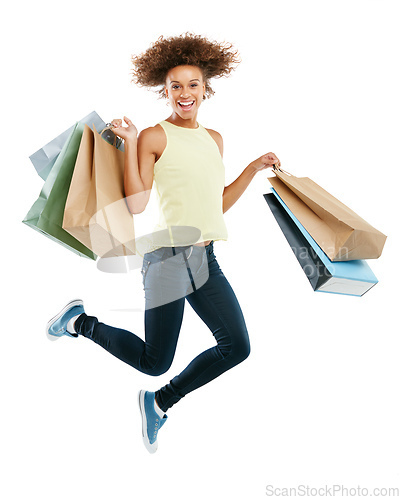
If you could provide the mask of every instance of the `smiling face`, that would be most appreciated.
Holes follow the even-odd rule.
[[[182,65],[173,68],[168,72],[166,80],[165,92],[173,111],[171,118],[172,121],[181,126],[196,126],[196,121],[197,113],[205,92],[205,84],[201,69],[196,66]]]

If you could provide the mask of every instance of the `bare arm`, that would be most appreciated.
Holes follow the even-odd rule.
[[[123,118],[129,127],[121,127],[121,120],[116,120],[112,122],[119,125],[112,130],[118,135],[124,139],[125,153],[124,178],[124,188],[127,205],[131,213],[136,214],[143,212],[149,200],[153,181],[155,155],[152,151],[152,142],[151,138],[153,134],[152,128],[143,130],[137,138],[137,130],[130,120],[125,117]]]
[[[223,214],[230,208],[231,208],[244,192],[250,183],[257,171],[250,163],[243,171],[237,179],[227,186],[225,186],[223,194]]]
[[[138,139],[126,140],[124,144],[125,148],[124,186],[126,201],[131,214],[140,213],[142,206],[145,201],[144,192],[144,185],[139,172],[138,157],[137,158],[138,141]]]
[[[236,180],[224,188],[223,195],[223,213],[225,213],[228,209],[232,207],[244,192],[257,172],[263,169],[271,167],[275,164],[279,164],[279,160],[274,153],[269,153],[250,163],[243,171]],[[219,148],[222,158],[223,154],[223,141],[221,136],[219,133],[212,130],[208,130],[217,144]]]
[[[143,212],[148,202],[150,197],[154,174],[155,155],[152,151],[152,129],[145,129],[139,135],[137,141],[125,142],[125,161],[124,180],[125,194],[130,212],[136,214]]]

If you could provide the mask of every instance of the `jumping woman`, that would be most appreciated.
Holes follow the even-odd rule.
[[[223,141],[219,133],[197,123],[200,104],[214,93],[210,85],[210,79],[229,75],[239,61],[237,51],[229,44],[215,42],[198,35],[188,33],[176,37],[161,37],[142,54],[133,58],[133,80],[137,85],[156,89],[170,104],[172,112],[168,118],[138,134],[136,127],[129,118],[113,120],[113,132],[124,140],[125,154],[124,187],[127,204],[131,213],[138,214],[146,208],[154,181],[160,210],[159,234],[168,234],[169,238],[155,240],[143,257],[142,275],[145,293],[145,341],[129,331],[106,325],[86,314],[81,300],[73,300],[48,322],[46,331],[49,338],[56,339],[64,335],[77,338],[83,336],[93,341],[121,360],[145,374],[159,376],[169,369],[173,360],[183,317],[186,300],[213,334],[216,344],[197,356],[179,375],[155,392],[140,390],[139,395],[143,440],[148,451],[153,454],[157,449],[157,434],[167,419],[166,412],[183,397],[214,379],[247,358],[250,351],[249,337],[240,305],[214,254],[214,241],[228,239],[223,215],[240,197],[258,171],[281,164],[275,154],[269,153],[251,162],[233,183],[224,186]]]

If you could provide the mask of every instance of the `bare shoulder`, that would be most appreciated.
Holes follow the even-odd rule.
[[[143,129],[139,134],[138,138],[143,142],[146,143],[156,141],[162,138],[165,134],[161,126],[162,125],[157,124],[157,125]]]
[[[139,134],[138,139],[138,148],[147,152],[155,155],[156,159],[161,156],[162,152],[166,146],[166,138],[165,133],[161,125],[157,124],[157,125],[143,129]]]
[[[217,144],[221,153],[221,157],[223,154],[223,139],[220,133],[212,129],[210,129],[206,128],[207,131],[211,136]]]

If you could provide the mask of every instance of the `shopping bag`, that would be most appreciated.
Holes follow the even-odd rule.
[[[73,131],[74,125],[73,125],[29,157],[37,172],[42,179],[46,180],[48,175],[63,147],[65,143]],[[97,129],[101,130],[105,127],[105,123],[103,121],[95,111],[94,111],[78,121],[90,126],[95,125]]]
[[[309,178],[304,177],[298,178],[281,170],[275,170],[276,177],[269,178],[271,184],[280,197],[328,257],[331,261],[342,261],[379,258],[387,237],[371,225]]]
[[[348,295],[361,296],[371,289],[378,281],[368,264],[363,260],[355,260],[343,262],[331,262],[326,255],[279,196],[273,188],[272,192],[264,195],[270,209],[309,281],[314,291]]]
[[[96,255],[83,244],[62,228],[65,204],[72,175],[84,128],[84,124],[78,122],[74,125],[73,129],[64,145],[53,166],[37,199],[23,220],[24,223],[81,256],[96,260]]]
[[[63,228],[99,256],[112,257],[135,254],[135,239],[133,217],[129,211],[124,196],[124,152],[120,150],[102,138],[95,128],[91,129],[85,124],[82,140],[64,211]]]

